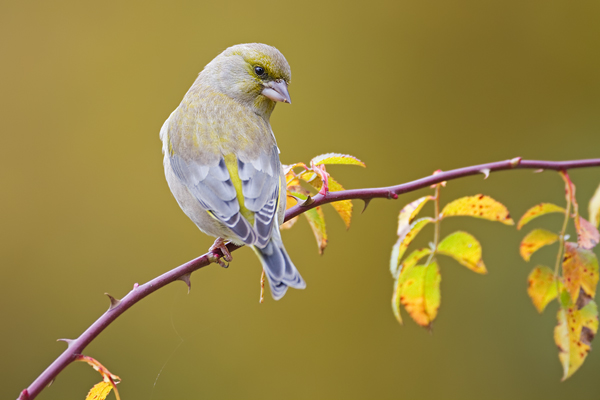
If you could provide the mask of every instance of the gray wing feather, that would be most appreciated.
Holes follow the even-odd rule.
[[[236,193],[224,160],[222,157],[217,165],[213,166],[201,165],[195,162],[187,162],[177,155],[173,155],[170,159],[174,173],[187,187],[200,204],[216,218],[235,233],[243,243],[250,245],[255,244],[257,236],[249,222],[240,214],[240,207],[236,197]]]
[[[248,162],[244,162],[238,159],[238,169],[240,178],[242,181],[242,190],[246,208],[255,213],[255,217],[254,230],[257,236],[255,245],[260,248],[267,246],[273,230],[273,225],[276,214],[279,197],[280,173],[280,164],[277,149],[274,145],[268,157],[260,157]]]

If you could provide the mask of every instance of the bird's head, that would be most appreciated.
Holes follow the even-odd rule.
[[[269,116],[277,102],[291,103],[288,87],[291,80],[291,71],[288,63],[283,55],[276,48],[263,44],[254,43],[236,45],[227,49],[208,64],[200,74],[200,78],[217,90],[251,107],[258,113]]]

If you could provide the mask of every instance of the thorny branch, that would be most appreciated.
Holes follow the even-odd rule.
[[[64,368],[76,359],[86,346],[90,343],[109,325],[117,318],[136,303],[157,290],[177,280],[182,280],[189,286],[191,273],[210,264],[215,258],[222,257],[221,251],[216,249],[177,267],[141,285],[135,284],[133,289],[124,297],[118,300],[109,295],[111,302],[110,308],[85,330],[77,339],[69,340],[64,340],[68,345],[67,349],[26,389],[21,392],[18,400],[30,400],[35,398],[45,387],[49,385]],[[541,169],[561,171],[577,168],[600,166],[600,159],[592,159],[565,161],[555,161],[523,160],[517,158],[508,160],[472,166],[439,173],[407,183],[387,187],[359,189],[320,193],[304,204],[299,204],[287,210],[285,218],[286,221],[317,206],[342,200],[361,199],[367,202],[375,198],[397,199],[400,194],[407,193],[445,181],[478,174],[487,174],[497,171],[513,169]],[[226,246],[231,253],[240,247],[230,243]]]

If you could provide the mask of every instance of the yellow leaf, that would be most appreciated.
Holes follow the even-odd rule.
[[[431,250],[428,248],[422,248],[414,251],[404,260],[400,269],[398,269],[398,273],[408,268],[411,268],[416,265],[419,260],[428,255],[431,254]],[[394,292],[392,298],[392,306],[393,312],[399,323],[402,324],[402,319],[400,313],[400,307],[401,285],[402,281],[397,277],[394,286]],[[393,272],[393,275],[396,276],[396,273]]]
[[[280,227],[281,230],[290,229],[298,220],[299,216],[297,216],[283,223]],[[298,201],[294,197],[287,195],[286,209],[288,209],[296,205]]]
[[[412,241],[424,226],[431,222],[433,222],[433,218],[426,217],[413,222],[406,231],[403,236],[399,237],[397,241],[394,245],[392,250],[392,254],[390,262],[390,270],[395,277],[397,269],[404,254],[406,250]]]
[[[519,221],[517,227],[519,230],[526,224],[532,220],[542,215],[550,213],[561,213],[563,214],[567,211],[561,207],[551,203],[542,203],[533,207],[526,211]]]
[[[311,164],[317,165],[324,164],[335,164],[356,165],[366,167],[364,163],[354,156],[336,153],[329,153],[321,155],[315,157],[311,160]]]
[[[532,254],[534,253],[542,247],[546,245],[550,245],[558,240],[558,235],[552,232],[542,229],[535,229],[525,236],[520,245],[520,253],[525,261],[529,261]]]
[[[327,237],[325,221],[323,212],[321,207],[316,207],[309,210],[302,214],[307,218],[307,219],[311,227],[316,239],[319,250],[319,254],[322,254],[327,245],[328,241]]]
[[[597,245],[600,240],[600,234],[597,229],[594,225],[583,218],[579,216],[579,224],[576,225],[579,246],[583,248],[588,250],[593,249]]]
[[[347,229],[350,227],[351,217],[352,217],[353,205],[351,200],[344,200],[330,203],[340,216],[344,222]],[[299,178],[305,181],[318,190],[320,190],[322,186],[322,180],[319,175],[311,171],[308,171],[300,174]],[[331,192],[344,190],[342,185],[329,176],[328,179],[328,187]]]
[[[565,245],[565,253],[562,264],[565,289],[569,293],[573,303],[577,301],[581,287],[592,299],[595,295],[596,288],[599,278],[599,267],[597,257],[592,251],[580,248],[575,243],[567,242]]]
[[[400,237],[404,236],[409,229],[410,224],[423,207],[429,200],[433,200],[435,198],[432,196],[424,196],[406,205],[402,209],[399,213],[398,220],[398,224],[397,235]]]
[[[108,395],[112,389],[112,385],[108,382],[102,381],[92,387],[89,392],[85,400],[105,400]]]
[[[596,190],[589,203],[589,219],[592,224],[597,227],[600,225],[600,185]]]
[[[498,221],[508,225],[513,225],[514,223],[507,209],[503,204],[498,202],[490,197],[480,194],[474,196],[464,197],[453,201],[445,206],[441,213],[442,217],[455,216],[470,216],[494,221]]]
[[[488,273],[482,259],[482,249],[480,243],[470,234],[462,231],[458,231],[449,235],[438,244],[437,252],[451,257],[468,268],[477,273],[483,274]]]
[[[427,266],[420,265],[412,266],[403,269],[400,275],[398,284],[400,288],[400,293],[399,298],[406,310],[416,323],[422,326],[429,326],[436,317],[440,304],[441,297],[440,292],[440,287],[441,277],[437,263],[434,261]]]
[[[541,313],[549,302],[556,298],[559,292],[562,291],[562,284],[560,281],[556,282],[553,271],[549,268],[544,266],[538,266],[533,269],[528,278],[528,289],[527,291],[531,299],[538,312]]]
[[[121,379],[117,376],[111,373],[109,370],[96,360],[94,358],[80,354],[75,357],[75,361],[79,361],[87,363],[100,373],[103,378],[103,382],[108,384],[114,389],[117,400],[120,400],[120,398],[116,385]],[[90,391],[91,394],[95,387],[99,387],[101,388],[104,386],[97,384]],[[98,397],[98,399],[104,399],[108,393],[111,391],[109,390],[104,397]],[[90,393],[86,399],[86,400],[90,398]]]
[[[592,299],[586,306],[579,310],[572,305],[560,309],[557,316],[558,324],[555,328],[554,334],[555,342],[559,349],[559,358],[563,368],[563,381],[573,375],[581,366],[585,360],[591,348],[590,344],[598,329],[598,310],[595,302]]]

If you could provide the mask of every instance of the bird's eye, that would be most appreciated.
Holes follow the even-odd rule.
[[[254,68],[254,72],[255,72],[257,76],[263,76],[265,73],[265,69],[263,67],[257,66],[255,67]]]

